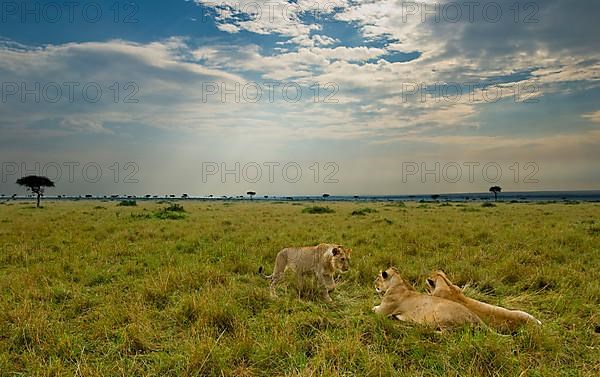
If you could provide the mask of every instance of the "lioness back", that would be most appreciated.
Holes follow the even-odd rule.
[[[301,275],[307,273],[314,273],[322,287],[323,297],[330,302],[329,292],[333,290],[335,286],[333,275],[336,271],[346,272],[349,268],[349,260],[352,249],[346,249],[340,245],[336,244],[318,244],[320,245],[309,247],[290,247],[282,249],[277,255],[274,268],[272,274],[264,277],[271,280],[271,294],[275,297],[275,288],[282,278],[285,270],[290,269]],[[258,271],[262,274],[262,266]]]
[[[467,297],[458,286],[454,285],[448,278],[443,271],[436,271],[431,277],[426,280],[427,286],[432,296],[445,298],[463,305],[481,318],[488,324],[499,330],[506,330],[513,331],[518,327],[530,323],[541,325],[541,322],[528,313],[520,310],[513,310],[490,304]]]
[[[282,262],[285,262],[285,267],[289,268],[298,273],[303,273],[313,271],[319,267],[320,261],[323,256],[328,250],[330,245],[325,244],[321,244],[314,247],[290,247],[282,249],[277,255],[277,259],[281,258]]]

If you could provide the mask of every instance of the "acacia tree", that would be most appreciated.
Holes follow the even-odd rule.
[[[493,193],[495,198],[495,201],[497,201],[497,194],[501,192],[502,188],[499,186],[493,186],[489,188],[489,191]]]
[[[252,191],[248,191],[247,194],[248,195],[249,195],[251,200],[252,200],[254,195],[256,195],[256,192]]]
[[[37,195],[37,207],[40,208],[40,199],[43,194],[46,187],[55,187],[55,183],[48,178],[43,176],[38,176],[33,175],[20,178],[15,182],[19,185],[26,187],[28,190]]]

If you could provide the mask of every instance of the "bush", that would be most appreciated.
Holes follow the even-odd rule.
[[[493,203],[489,202],[485,202],[483,203],[482,203],[481,207],[487,208],[488,207],[495,207],[497,206]]]
[[[180,212],[174,212],[161,210],[154,213],[154,217],[158,218],[159,219],[164,219],[177,220],[185,218],[185,214],[184,214]]]
[[[185,210],[183,206],[179,204],[175,203],[171,203],[168,207],[163,208],[162,210],[168,212],[185,212]]]
[[[374,209],[370,208],[366,207],[368,208],[363,208],[356,210],[355,210],[350,214],[353,216],[365,216],[366,214],[373,213],[377,213],[378,211]]]
[[[154,217],[161,219],[167,219],[176,220],[185,218],[185,210],[182,205],[175,203],[171,203],[169,206],[165,207],[154,213]]]
[[[328,207],[318,206],[314,206],[310,207],[307,207],[302,210],[302,213],[317,214],[333,213],[336,212],[332,209]]]
[[[117,205],[120,206],[137,206],[137,202],[134,200],[123,200]]]

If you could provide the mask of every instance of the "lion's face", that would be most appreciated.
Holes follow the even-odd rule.
[[[331,262],[334,269],[341,270],[339,271],[346,272],[349,270],[350,266],[349,261],[350,263],[350,256],[353,249],[346,249],[340,245],[338,245],[332,249],[333,258]]]
[[[461,293],[460,288],[452,284],[443,271],[437,271],[429,277],[426,281],[427,289],[430,294],[434,296],[445,298],[449,298]]]
[[[393,282],[397,280],[398,276],[398,272],[395,268],[391,267],[386,270],[379,273],[375,280],[375,289],[377,293],[382,294],[386,292],[391,286]]]

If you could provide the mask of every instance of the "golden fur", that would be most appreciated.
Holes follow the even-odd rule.
[[[483,323],[476,315],[460,304],[438,297],[431,296],[417,292],[410,284],[402,279],[396,269],[392,267],[380,273],[375,280],[376,291],[383,295],[381,304],[372,308],[375,313],[388,316],[393,316],[399,320],[415,322],[421,324],[434,326],[442,330],[467,325],[479,325]]]
[[[329,294],[335,287],[335,283],[333,279],[334,272],[339,271],[346,272],[349,268],[350,255],[352,250],[336,244],[318,244],[320,245],[309,247],[296,247],[284,248],[276,255],[275,266],[272,274],[267,276],[262,274],[263,268],[260,266],[259,273],[264,277],[271,280],[270,289],[272,296],[275,296],[275,289],[277,285],[283,277],[286,270],[291,269],[300,276],[309,273],[314,273],[322,289],[323,298],[328,301],[331,301]]]
[[[476,314],[490,326],[496,329],[513,331],[518,327],[525,324],[530,323],[541,325],[541,322],[526,312],[518,310],[511,310],[481,302],[465,296],[461,289],[449,280],[443,271],[436,271],[426,282],[431,296],[444,298],[459,303],[463,305]]]

